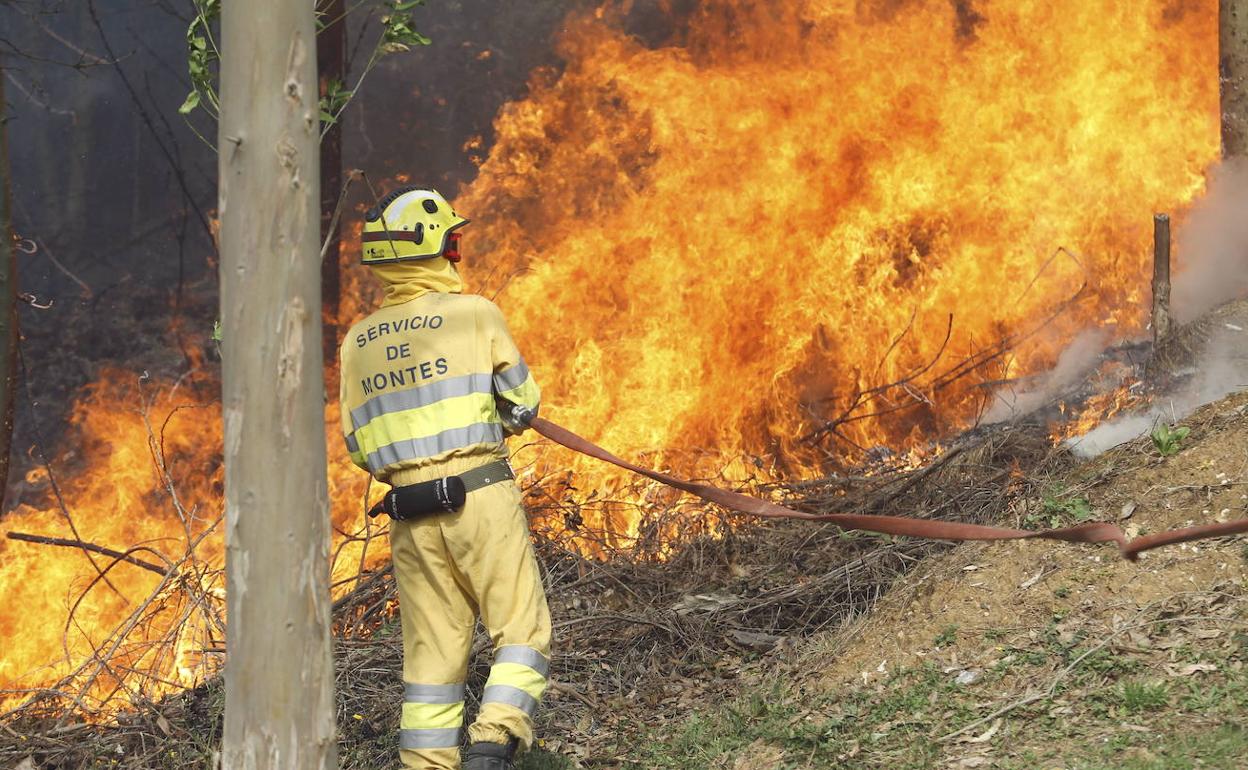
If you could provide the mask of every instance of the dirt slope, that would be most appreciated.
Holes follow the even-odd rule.
[[[1142,554],[1137,564],[1122,560],[1111,546],[1073,546],[1035,541],[998,544],[967,544],[919,569],[891,592],[866,621],[836,637],[837,662],[823,671],[823,680],[831,685],[885,668],[912,665],[933,655],[932,640],[951,625],[963,630],[1040,626],[1058,612],[1070,622],[1112,621],[1185,592],[1211,590],[1219,586],[1242,587],[1248,572],[1244,549],[1233,539],[1180,545]],[[1089,500],[1094,518],[1119,519],[1132,536],[1203,522],[1248,517],[1248,392],[1204,408],[1183,423],[1193,429],[1178,455],[1161,458],[1147,437],[1110,452],[1078,468],[1066,489]],[[1015,512],[1018,519],[1044,515],[1044,500],[1028,500],[1028,510]],[[993,653],[962,641],[958,646],[965,664],[974,653]]]
[[[1241,537],[1169,547],[1142,555],[1137,564],[1121,560],[1112,547],[1068,546],[1037,542],[964,545],[916,570],[859,624],[813,644],[808,659],[832,661],[812,675],[808,693],[879,689],[897,673],[926,664],[950,675],[979,680],[966,686],[983,720],[961,735],[939,743],[941,760],[952,766],[1006,766],[1023,756],[1048,757],[1051,767],[1082,767],[1089,750],[1129,735],[1123,754],[1107,766],[1137,761],[1144,767],[1174,767],[1148,746],[1224,723],[1226,715],[1187,696],[1243,684],[1243,660],[1247,658],[1248,548]],[[1205,407],[1183,422],[1193,430],[1176,455],[1162,458],[1148,437],[1123,446],[1077,468],[1067,481],[1066,494],[1085,497],[1095,518],[1119,518],[1133,534],[1248,516],[1248,394],[1242,393]],[[1132,703],[1089,704],[1089,697],[1110,689],[1119,701],[1130,701],[1137,686],[1169,695],[1152,710]],[[1044,500],[1027,500],[1014,514],[1019,521],[1063,514]],[[1029,719],[1055,710],[1071,730],[1030,730]],[[1099,657],[1107,669],[1101,676],[1080,677],[1082,664]],[[1055,697],[1044,697],[992,716],[1023,699],[1052,690]],[[997,732],[970,748],[964,741],[995,726]],[[938,739],[959,727],[951,722],[947,731],[938,723],[927,735]],[[1034,662],[1037,655],[1056,658],[1047,665],[1018,666],[1018,661]],[[1248,719],[1243,709],[1224,703],[1238,722]]]
[[[1248,767],[1248,546],[1242,537],[1174,546],[1143,555],[1138,563],[1124,562],[1113,547],[1039,543],[967,544],[925,559],[898,581],[867,615],[837,631],[807,639],[786,656],[761,661],[734,696],[702,700],[677,724],[652,731],[650,740],[629,745],[622,761],[590,767],[702,768],[814,770],[824,768],[1063,770],[1156,770]],[[1206,406],[1181,423],[1192,429],[1176,454],[1164,457],[1147,437],[1036,483],[1039,494],[1013,497],[1000,521],[1035,528],[1094,518],[1118,519],[1127,529],[1145,533],[1213,520],[1248,517],[1248,392]]]

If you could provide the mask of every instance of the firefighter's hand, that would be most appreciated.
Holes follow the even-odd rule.
[[[497,399],[496,404],[500,418],[505,430],[508,435],[518,435],[528,428],[531,421],[536,415],[536,411],[520,405],[509,402],[503,399]]]

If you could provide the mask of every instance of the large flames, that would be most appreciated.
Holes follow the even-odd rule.
[[[1203,189],[1203,171],[1218,155],[1216,0],[1028,0],[991,4],[967,0],[752,1],[704,0],[666,44],[650,48],[620,31],[633,3],[574,18],[560,44],[567,71],[535,74],[531,96],[499,114],[495,146],[456,206],[475,219],[466,239],[474,285],[499,299],[545,391],[548,415],[632,458],[690,473],[748,477],[807,474],[880,445],[908,451],[974,421],[986,399],[985,381],[1019,376],[1048,365],[1076,329],[1095,324],[1125,337],[1144,323],[1151,212],[1180,210]],[[73,417],[81,448],[58,488],[78,530],[71,532],[45,477],[42,506],[20,505],[0,527],[122,548],[142,544],[178,562],[164,589],[161,575],[128,562],[116,565],[93,586],[68,623],[66,611],[98,574],[81,550],[0,540],[0,691],[47,686],[81,665],[150,596],[160,600],[136,638],[172,640],[172,646],[134,644],[95,677],[93,700],[113,693],[151,697],[201,678],[220,662],[220,533],[213,529],[192,552],[190,548],[221,514],[219,412],[211,386],[141,384],[136,376],[113,371],[85,393]],[[332,404],[327,413],[340,582],[386,554],[376,543],[367,554],[359,537],[365,480],[343,457]],[[554,450],[526,448],[519,457],[535,475],[569,467],[580,491],[609,489],[620,480]],[[638,520],[618,507],[582,511],[584,526],[635,536]]]
[[[885,0],[852,2],[705,0],[671,45],[651,49],[619,32],[606,11],[576,20],[561,44],[569,65],[561,78],[535,78],[531,97],[502,111],[494,150],[456,206],[480,218],[465,240],[484,265],[548,394],[548,414],[630,457],[685,470],[742,477],[754,466],[794,473],[880,445],[906,449],[972,422],[989,394],[980,382],[1015,377],[1048,365],[1075,330],[1095,325],[1123,337],[1145,323],[1151,213],[1181,208],[1203,189],[1203,170],[1218,154],[1217,2],[1184,2]],[[551,460],[589,475],[588,462],[562,455]]]

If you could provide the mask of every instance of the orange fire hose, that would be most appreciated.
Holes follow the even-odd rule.
[[[1118,525],[1105,522],[1092,522],[1064,528],[1035,531],[944,521],[893,516],[834,513],[820,514],[799,511],[754,497],[712,486],[681,479],[633,464],[566,429],[540,417],[534,417],[528,424],[539,434],[571,450],[612,464],[737,512],[767,518],[786,518],[832,523],[844,529],[930,539],[966,541],[1041,539],[1086,543],[1115,542],[1126,560],[1135,561],[1141,552],[1166,545],[1248,532],[1248,519],[1172,530],[1130,539]]]

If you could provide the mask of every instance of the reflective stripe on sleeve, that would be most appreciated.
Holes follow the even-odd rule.
[[[539,388],[534,380],[530,377],[525,383],[518,387],[510,390],[497,392],[497,396],[507,401],[532,409],[537,409],[540,403],[541,394]]]
[[[518,388],[529,379],[530,372],[526,362],[522,358],[518,363],[507,369],[494,375],[493,380],[495,389],[500,393]]]
[[[416,750],[429,749],[458,748],[461,742],[461,728],[444,728],[442,729],[401,729],[399,740],[400,749]]]
[[[547,657],[537,650],[523,645],[505,645],[497,649],[494,661],[496,663],[515,663],[527,666],[535,670],[544,677],[549,676],[549,661]]]
[[[458,703],[463,701],[465,692],[465,683],[445,684],[425,684],[405,683],[405,701],[409,703],[441,704]]]
[[[521,689],[510,685],[492,684],[485,687],[482,701],[483,705],[490,703],[500,703],[512,706],[521,710],[531,717],[535,714],[539,703],[538,699]]]
[[[478,423],[467,427],[451,429],[434,435],[397,441],[380,447],[367,455],[367,462],[371,471],[376,472],[390,465],[407,460],[421,459],[435,456],[444,452],[483,443],[498,443],[503,441],[503,429],[499,423]]]
[[[367,460],[364,454],[360,449],[358,442],[355,437],[354,433],[344,436],[345,444],[350,458],[355,465],[362,468],[367,468]]]
[[[493,379],[495,395],[513,403],[532,409],[537,409],[540,403],[540,390],[527,365],[522,358],[519,363],[501,372],[494,375]]]
[[[376,395],[357,408],[351,410],[351,422],[357,430],[380,416],[397,412],[425,407],[446,399],[476,394],[490,395],[493,391],[491,376],[484,374],[472,374],[451,378],[427,385]]]

